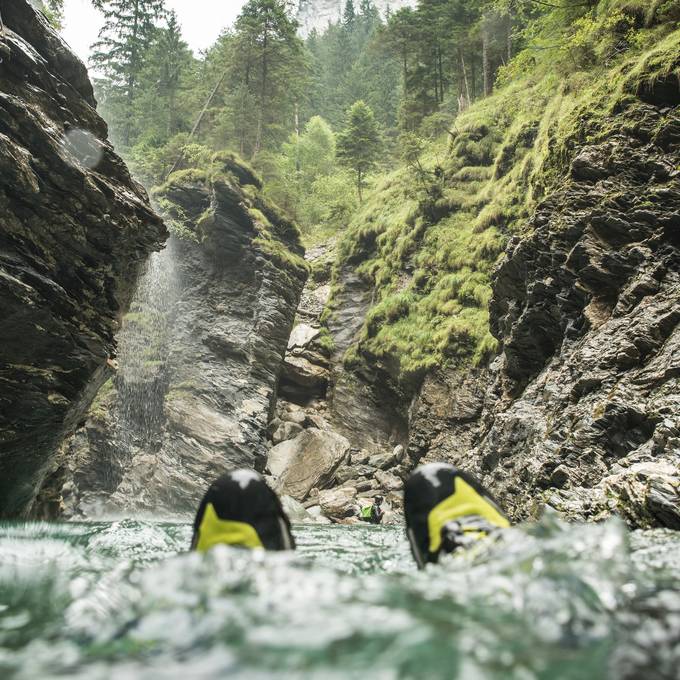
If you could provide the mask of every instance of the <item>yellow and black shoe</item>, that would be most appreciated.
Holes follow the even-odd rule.
[[[194,523],[194,530],[191,548],[202,552],[220,544],[243,547],[252,549],[281,550],[295,549],[295,543],[291,531],[290,523],[275,492],[269,487],[261,475],[252,470],[242,469],[224,474],[211,485],[200,504]]]
[[[475,478],[448,464],[433,463],[421,466],[414,471],[406,483],[404,491],[404,506],[408,537],[414,558],[421,569],[428,563],[436,563],[441,553],[449,553],[469,547],[481,538],[510,525],[509,521],[492,497]]]

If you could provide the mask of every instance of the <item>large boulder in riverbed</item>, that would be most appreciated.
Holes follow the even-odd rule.
[[[338,433],[311,428],[299,434],[295,439],[283,442],[270,450],[267,463],[268,469],[277,480],[276,490],[280,493],[289,495],[298,500],[305,500],[313,488],[324,488],[333,480],[335,471],[347,457],[350,447],[349,441]]]

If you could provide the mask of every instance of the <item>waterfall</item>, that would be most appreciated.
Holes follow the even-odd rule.
[[[168,347],[172,325],[173,310],[179,295],[179,279],[176,264],[176,243],[171,239],[165,249],[152,255],[141,278],[129,312],[124,318],[122,328],[118,336],[118,372],[114,379],[117,395],[114,440],[130,455],[133,449],[156,450],[160,447],[160,432],[163,420],[163,403],[168,384]]]

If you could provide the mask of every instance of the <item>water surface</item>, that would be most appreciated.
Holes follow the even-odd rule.
[[[357,678],[375,680],[398,678],[522,679],[674,679],[680,677],[680,535],[664,530],[628,533],[618,521],[596,526],[566,525],[549,518],[534,526],[509,530],[502,539],[421,573],[415,571],[400,527],[297,526],[298,554],[261,554],[219,547],[205,555],[186,553],[191,527],[182,523],[124,521],[81,524],[0,524],[0,678],[182,678]]]

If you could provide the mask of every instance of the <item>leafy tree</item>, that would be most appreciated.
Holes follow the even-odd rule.
[[[98,92],[104,108],[113,124],[113,137],[119,137],[124,147],[129,147],[132,140],[134,124],[134,107],[138,92],[138,82],[152,44],[157,35],[157,21],[165,15],[164,0],[94,0],[93,4],[101,10],[104,16],[104,24],[99,34],[99,39],[92,47],[91,64],[105,77],[98,82]]]
[[[365,102],[359,100],[352,105],[347,114],[347,121],[345,129],[338,136],[337,143],[338,157],[341,162],[353,171],[355,175],[357,192],[361,204],[363,201],[363,191],[367,174],[374,168],[380,158],[383,145],[380,130],[372,110]]]

